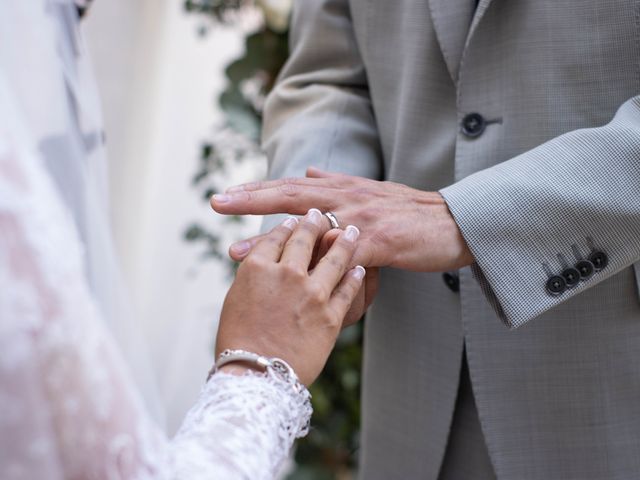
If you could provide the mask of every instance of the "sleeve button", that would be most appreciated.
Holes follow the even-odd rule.
[[[548,293],[554,296],[557,296],[561,294],[566,290],[567,286],[566,281],[563,276],[558,275],[554,275],[547,280],[546,289]]]
[[[573,288],[579,283],[581,275],[579,271],[576,268],[570,267],[565,269],[562,273],[562,277],[563,277],[566,283],[567,288]]]
[[[459,279],[458,275],[454,272],[445,272],[442,277],[444,282],[449,289],[454,292],[459,292]]]
[[[608,264],[608,257],[604,252],[600,251],[594,251],[589,257],[589,261],[593,264],[595,271],[599,271],[605,268]]]
[[[580,273],[581,279],[585,280],[589,279],[593,274],[595,270],[594,264],[588,260],[581,260],[574,266]]]

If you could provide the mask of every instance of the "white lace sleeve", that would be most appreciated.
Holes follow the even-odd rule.
[[[26,147],[30,142],[2,121],[10,118],[12,128],[18,120],[11,112],[7,94],[2,94],[2,79],[0,74],[0,205],[0,479],[226,479],[271,479],[278,466],[287,455],[295,437],[303,433],[311,411],[305,402],[307,391],[297,395],[290,387],[260,375],[236,376],[217,374],[205,385],[198,401],[186,418],[177,436],[171,442],[154,424],[145,410],[113,339],[103,325],[86,284],[81,246],[68,213],[63,207],[38,158]]]
[[[176,459],[175,470],[178,478],[194,478],[194,472],[202,472],[202,478],[223,478],[272,479],[296,437],[306,433],[311,410],[307,401],[308,392],[301,395],[294,392],[291,386],[261,374],[247,374],[243,376],[216,373],[203,389],[198,403],[191,409],[173,442],[175,450],[179,455]]]

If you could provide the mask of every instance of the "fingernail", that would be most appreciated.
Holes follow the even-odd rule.
[[[237,185],[239,186],[232,186],[226,189],[225,192],[226,193],[231,193],[238,192],[243,190],[243,186],[241,185]]]
[[[359,265],[353,269],[353,275],[356,279],[361,280],[364,278],[366,272],[365,268]]]
[[[322,218],[322,213],[317,209],[314,208],[309,210],[306,216],[306,220],[315,225],[319,226]]]
[[[345,239],[351,242],[354,242],[358,237],[360,233],[359,229],[356,226],[350,225],[346,227],[345,234]]]
[[[234,244],[231,247],[234,253],[235,253],[242,256],[248,252],[250,248],[250,243],[246,241],[242,241]]]
[[[231,201],[231,197],[230,195],[220,194],[215,194],[213,197],[214,201],[221,204],[230,202]]]
[[[298,223],[298,219],[296,217],[290,216],[283,221],[282,225],[287,228],[291,230],[295,228]]]

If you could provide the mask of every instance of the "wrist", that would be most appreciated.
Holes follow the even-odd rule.
[[[446,211],[447,220],[454,240],[450,244],[452,249],[450,257],[452,261],[452,269],[459,269],[471,265],[475,260],[472,253],[467,244],[455,219],[443,197],[438,192],[438,195],[443,199],[443,205]]]
[[[263,373],[264,369],[254,364],[248,362],[244,362],[238,361],[239,362],[228,363],[217,370],[228,374],[241,375],[245,374],[250,371],[253,372]]]

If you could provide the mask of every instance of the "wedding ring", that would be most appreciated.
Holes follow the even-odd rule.
[[[331,225],[332,230],[333,229],[339,229],[340,227],[337,217],[331,212],[325,212],[323,215],[327,217]]]

